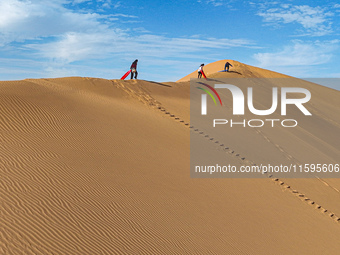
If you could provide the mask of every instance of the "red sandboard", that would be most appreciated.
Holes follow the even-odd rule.
[[[201,72],[204,78],[207,79],[207,78],[203,70],[201,70]]]
[[[131,70],[131,68],[129,71],[124,74],[121,78],[121,80],[123,80],[130,74]]]

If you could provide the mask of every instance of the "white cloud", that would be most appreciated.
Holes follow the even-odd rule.
[[[41,56],[52,59],[57,59],[68,63],[88,58],[99,58],[106,54],[131,52],[143,52],[156,56],[170,56],[173,52],[183,54],[193,52],[197,52],[203,49],[220,49],[234,47],[253,47],[250,41],[241,39],[218,39],[212,38],[208,39],[190,38],[168,38],[164,36],[153,35],[149,32],[139,28],[139,32],[133,29],[129,31],[124,31],[112,28],[117,19],[128,19],[135,21],[139,17],[120,13],[115,13],[107,15],[87,12],[76,12],[64,6],[71,3],[76,4],[87,2],[87,0],[51,0],[47,2],[42,0],[2,0],[0,3],[0,43],[3,45],[11,42],[18,41],[23,43],[20,49],[34,49]],[[120,4],[120,2],[108,0],[97,1],[102,4],[115,5]],[[220,0],[208,0],[209,3],[216,4],[220,2],[231,2]],[[25,44],[27,40],[37,40],[33,43]]]
[[[13,41],[22,41],[46,37],[60,35],[73,32],[83,33],[109,29],[109,25],[121,19],[128,20],[136,20],[138,17],[130,15],[115,13],[109,15],[99,14],[94,12],[81,10],[77,12],[65,7],[65,5],[72,2],[65,0],[52,0],[48,1],[38,0],[22,0],[2,0],[0,3],[0,46]],[[106,0],[100,4],[109,5],[116,9],[120,2],[113,2]],[[74,0],[74,4],[85,2],[82,0]]]
[[[213,0],[207,0],[207,3],[210,4],[214,5],[215,7],[223,5],[223,1]]]
[[[28,77],[33,77],[40,78],[46,76],[46,74],[42,68],[45,62],[41,61],[32,60],[30,59],[16,58],[10,57],[12,58],[1,58],[0,65],[0,75],[2,80],[14,79],[13,78],[14,76],[16,80],[24,79]]]
[[[295,23],[301,25],[304,30],[304,35],[321,36],[326,35],[332,33],[332,22],[329,18],[334,15],[332,12],[328,11],[324,8],[320,7],[313,7],[306,5],[302,5],[282,4],[273,8],[268,8],[263,6],[262,9],[258,14],[259,16],[263,17],[264,22],[275,25],[280,24],[284,24]]]
[[[13,41],[21,41],[43,37],[52,36],[72,31],[88,31],[96,28],[105,26],[98,21],[100,15],[93,13],[76,13],[63,7],[64,1],[51,1],[46,3],[38,0],[32,1],[6,0],[0,2],[0,37],[3,44]]]
[[[80,4],[85,2],[89,2],[91,0],[73,0],[72,3],[75,4]]]
[[[141,60],[141,64],[139,68],[140,72],[152,79],[165,80],[175,80],[187,73],[191,72],[193,67],[202,61],[207,61],[213,54],[217,50],[222,54],[232,47],[255,47],[250,41],[241,39],[222,39],[210,38],[206,39],[200,38],[169,38],[161,35],[143,34],[115,29],[104,29],[100,31],[93,31],[92,33],[74,32],[65,33],[57,38],[59,39],[49,42],[39,42],[35,44],[26,44],[24,47],[30,52],[35,52],[35,58],[45,60],[44,70],[49,77],[64,76],[69,74],[76,75],[91,76],[91,75],[108,78],[117,77],[129,66],[131,61],[137,58]],[[98,70],[100,65],[103,70]],[[169,72],[164,73],[164,70],[169,70]],[[80,63],[84,66],[79,67]],[[216,61],[215,57],[212,61]],[[158,69],[163,70],[158,72]]]
[[[214,49],[219,49],[223,50],[233,47],[254,47],[250,41],[241,39],[221,39],[211,38],[207,39],[189,38],[168,38],[164,36],[148,34],[134,35],[129,34],[128,31],[116,30],[112,29],[108,30],[104,30],[96,31],[91,33],[73,32],[66,33],[60,36],[58,40],[45,43],[29,44],[24,47],[35,50],[39,57],[46,58],[57,62],[66,63],[70,63],[83,60],[107,58],[115,58],[125,56],[139,56],[149,58],[170,58],[175,56],[179,58],[191,57],[195,57],[197,53]]]
[[[340,40],[325,41],[325,42],[316,41],[312,43],[305,43],[299,40],[295,40],[292,44],[285,47],[279,52],[265,53],[258,53],[253,56],[257,61],[259,66],[266,68],[270,67],[305,66],[310,66],[324,64],[329,62],[333,56],[334,50],[339,47]]]
[[[136,58],[141,59],[145,66],[152,66],[153,71],[161,63],[163,70],[174,70],[168,74],[172,76],[184,75],[185,65],[191,66],[202,61],[208,61],[209,57],[216,56],[216,50],[222,54],[232,47],[242,47],[257,48],[251,41],[243,39],[226,39],[191,37],[182,38],[178,37],[172,38],[161,35],[155,35],[139,26],[125,30],[117,29],[117,22],[139,21],[138,17],[121,13],[101,14],[83,9],[74,6],[81,3],[84,8],[94,8],[90,1],[84,0],[0,0],[0,43],[3,47],[0,50],[6,56],[15,56],[22,59],[22,66],[15,65],[21,61],[11,62],[13,70],[10,72],[6,66],[0,67],[1,77],[8,77],[7,73],[13,74],[17,69],[18,77],[22,75],[33,77],[44,77],[72,75],[82,75],[89,76],[91,73],[106,77],[125,71],[125,64]],[[116,8],[120,5],[120,1],[101,0],[94,4],[99,7]],[[40,64],[27,65],[25,72],[26,58]],[[210,4],[218,4],[219,1],[210,1]],[[173,61],[177,61],[175,67]],[[143,70],[147,73],[151,71]]]
[[[198,0],[197,2],[201,3],[203,2],[207,4],[210,4],[216,7],[227,5],[228,5],[235,0]]]

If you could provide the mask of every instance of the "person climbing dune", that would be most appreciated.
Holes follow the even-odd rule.
[[[231,64],[228,62],[226,62],[224,69],[224,71],[229,72],[229,68],[230,66],[233,67],[232,64]]]

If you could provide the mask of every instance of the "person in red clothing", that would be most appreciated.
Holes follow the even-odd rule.
[[[138,73],[137,70],[137,65],[138,59],[136,59],[131,65],[130,69],[131,71],[131,79],[133,79],[133,75],[136,80],[137,78]]]

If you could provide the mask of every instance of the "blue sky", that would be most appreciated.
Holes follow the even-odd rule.
[[[273,1],[207,0],[177,1],[99,0],[95,1],[83,0],[0,0],[0,80],[14,80],[28,78],[79,76],[107,78],[120,78],[129,68],[134,59],[139,58],[138,70],[140,79],[160,81],[174,81],[197,69],[201,63],[208,63],[223,59],[231,59],[298,77],[340,77],[339,63],[340,59],[340,5],[335,1]]]

